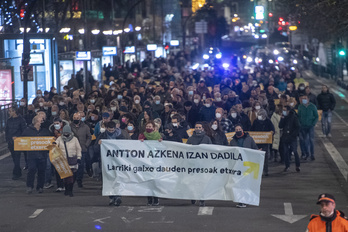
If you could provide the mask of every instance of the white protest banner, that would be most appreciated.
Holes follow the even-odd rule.
[[[166,198],[197,200],[222,200],[238,202],[253,205],[259,205],[260,197],[260,189],[264,160],[264,152],[245,148],[214,145],[210,144],[192,145],[166,141],[160,142],[156,141],[112,140],[102,140],[101,151],[103,182],[103,195],[146,196],[154,196]]]

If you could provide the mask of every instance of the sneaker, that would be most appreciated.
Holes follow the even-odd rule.
[[[327,137],[331,138],[332,136],[330,132],[327,136]]]
[[[56,192],[61,192],[65,191],[65,190],[64,186],[62,189],[62,187],[58,187],[56,190]]]
[[[113,197],[114,198],[111,198],[109,202],[109,206],[114,205],[115,205],[115,200],[117,200]]]
[[[87,173],[89,177],[93,177],[93,173],[91,169],[89,169],[88,168]]]
[[[192,205],[196,204],[196,200],[191,200],[191,204],[194,204]]]
[[[315,157],[313,156],[311,156],[311,160],[314,161],[315,159]]]
[[[299,172],[300,172],[300,167],[296,167],[296,171]]]
[[[43,188],[45,189],[49,189],[53,187],[55,185],[51,184],[46,184],[46,186],[45,184]]]
[[[37,193],[41,193],[39,194],[43,193],[43,189],[41,188],[40,187],[37,191],[39,192]]]
[[[119,196],[114,203],[115,206],[120,206],[122,202],[121,198]]]
[[[198,206],[203,207],[205,206],[205,201],[200,201],[200,205]]]
[[[27,170],[28,168],[28,166],[26,166],[22,168],[24,169],[22,170]]]
[[[26,191],[27,194],[32,194],[33,190],[33,188],[29,187],[28,187]]]
[[[235,206],[238,208],[246,208],[246,204],[240,203]]]
[[[288,166],[287,168],[284,169],[284,172],[288,172],[290,170]]]

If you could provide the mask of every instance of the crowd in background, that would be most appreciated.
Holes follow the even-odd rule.
[[[20,136],[36,136],[51,135],[55,137],[58,144],[66,156],[77,157],[77,164],[73,159],[74,178],[63,183],[47,157],[47,152],[29,152],[26,156],[26,164],[30,174],[27,181],[28,193],[32,192],[36,170],[39,176],[37,189],[40,193],[46,188],[52,188],[52,173],[56,174],[57,191],[64,191],[68,195],[72,195],[72,188],[69,184],[77,181],[79,187],[83,187],[84,170],[91,176],[99,177],[100,173],[98,169],[100,160],[100,139],[165,140],[179,142],[188,139],[187,143],[195,145],[201,143],[247,147],[265,151],[264,175],[268,176],[268,162],[283,162],[285,167],[284,171],[289,171],[291,156],[295,157],[296,171],[300,173],[300,158],[297,152],[298,135],[300,144],[302,159],[315,160],[314,145],[314,127],[318,120],[318,109],[322,111],[322,126],[324,135],[330,137],[331,116],[335,106],[335,99],[326,86],[322,86],[322,92],[319,96],[314,95],[298,69],[291,70],[285,65],[256,66],[248,69],[236,66],[226,69],[217,67],[192,70],[182,53],[167,59],[160,58],[153,61],[146,59],[142,62],[126,62],[124,66],[104,66],[102,83],[89,79],[91,90],[87,92],[83,89],[74,75],[59,94],[54,86],[48,91],[37,90],[36,97],[29,106],[26,99],[21,99],[19,107],[11,107],[6,129],[6,137],[15,165],[12,179],[18,179],[21,175],[21,169],[19,165],[20,153],[13,150],[13,138]],[[273,144],[255,144],[250,141],[247,131],[273,132]],[[230,144],[225,134],[231,132],[236,132]],[[158,198],[148,197],[148,204],[158,204]],[[120,196],[110,197],[113,204],[120,204]],[[195,130],[190,138],[187,130],[191,128]],[[77,77],[81,80],[81,72]]]

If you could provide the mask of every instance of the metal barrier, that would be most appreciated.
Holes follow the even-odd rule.
[[[18,108],[18,105],[19,101],[12,101],[11,103],[1,104],[2,99],[1,101],[0,99],[0,131],[1,133],[5,131],[6,123],[8,119],[9,116],[8,113],[9,108],[13,105],[16,105]],[[9,100],[5,101],[8,102],[8,101]]]

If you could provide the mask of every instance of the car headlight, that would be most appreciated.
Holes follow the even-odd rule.
[[[218,59],[221,59],[222,55],[223,54],[219,53],[214,56]]]
[[[252,57],[247,57],[247,62],[252,62],[253,61]]]
[[[205,54],[203,55],[203,59],[207,60],[208,58],[209,60],[209,55]]]
[[[230,65],[227,63],[223,63],[223,65],[222,65],[225,69],[229,68]]]
[[[199,67],[199,63],[197,63],[191,67],[194,71],[195,70]]]
[[[278,50],[274,50],[273,53],[274,55],[278,55],[279,53],[279,51]]]
[[[297,59],[293,60],[293,64],[297,64],[299,62],[296,60]]]
[[[275,62],[271,59],[269,59],[269,64],[273,64]]]
[[[280,56],[276,59],[279,59],[277,60],[281,62],[284,61],[284,58]]]

